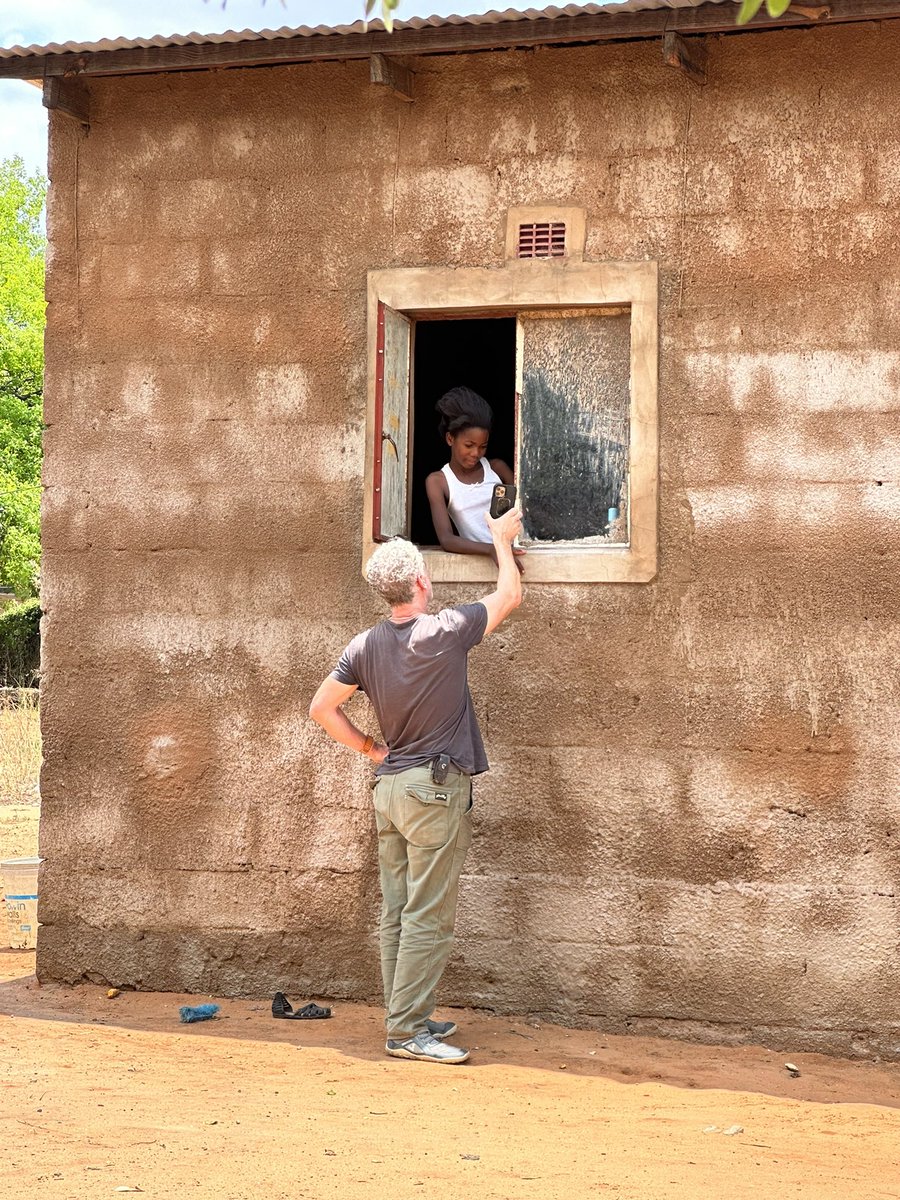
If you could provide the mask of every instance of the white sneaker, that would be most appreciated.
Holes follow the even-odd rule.
[[[394,1057],[440,1063],[461,1063],[469,1059],[469,1051],[464,1049],[448,1045],[436,1039],[429,1031],[425,1030],[409,1040],[388,1039],[386,1046],[387,1053]]]

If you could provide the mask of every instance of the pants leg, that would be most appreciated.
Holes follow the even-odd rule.
[[[389,819],[392,777],[380,777],[375,789],[375,810],[378,835],[378,855],[382,903],[380,927],[381,963],[385,1009],[389,1009],[400,942],[402,912],[407,902],[407,841]]]
[[[386,998],[388,1037],[409,1038],[422,1030],[433,1009],[435,992],[452,947],[460,875],[471,840],[471,779],[454,772],[444,785],[435,785],[426,766],[381,779],[375,791],[383,901],[381,933],[382,967]]]

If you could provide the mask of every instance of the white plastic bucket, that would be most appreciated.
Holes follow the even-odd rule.
[[[23,858],[0,861],[3,881],[10,947],[16,949],[35,948],[37,937],[38,870],[41,858]]]

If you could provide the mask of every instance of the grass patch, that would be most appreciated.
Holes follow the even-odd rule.
[[[19,690],[14,696],[0,694],[0,804],[38,803],[39,798],[39,773],[41,761],[41,740],[37,694]]]

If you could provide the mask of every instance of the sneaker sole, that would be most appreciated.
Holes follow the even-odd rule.
[[[443,1058],[411,1052],[401,1047],[391,1048],[386,1048],[387,1054],[394,1057],[410,1060],[429,1062],[441,1065],[453,1065],[465,1062],[469,1057],[468,1050],[458,1057],[450,1058]]]

